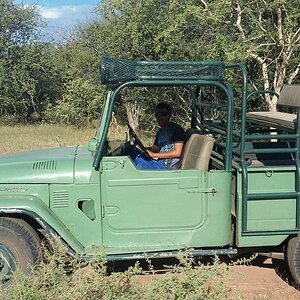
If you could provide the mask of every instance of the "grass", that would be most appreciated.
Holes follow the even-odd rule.
[[[228,276],[228,269],[220,266],[217,258],[212,266],[200,266],[196,268],[193,265],[192,260],[183,253],[178,256],[179,264],[173,266],[169,266],[169,271],[159,275],[154,276],[155,273],[150,260],[147,260],[149,267],[147,272],[143,271],[138,262],[125,271],[120,273],[112,273],[108,275],[107,265],[102,256],[95,254],[94,259],[87,265],[83,269],[80,262],[65,255],[62,249],[55,248],[53,253],[46,252],[46,262],[34,268],[31,275],[16,274],[17,283],[12,288],[0,291],[2,300],[36,300],[48,300],[52,299],[63,300],[67,300],[71,299],[76,300],[86,299],[90,300],[103,299],[112,299],[129,300],[134,299],[157,300],[184,300],[241,299],[237,297],[228,295],[225,284]]]
[[[84,144],[88,143],[89,139],[95,135],[96,129],[94,128],[90,128],[78,129],[66,126],[44,125],[30,125],[28,126],[0,126],[1,138],[2,139],[0,149],[0,153],[8,153],[53,147],[78,144]]]
[[[80,129],[68,126],[63,126],[42,124],[42,125],[12,126],[0,126],[1,138],[0,153],[9,153],[25,151],[55,147],[80,144],[79,145],[87,144],[91,138],[95,136],[96,132],[96,128],[82,128]],[[125,126],[111,127],[108,135],[110,139],[117,139],[124,140],[128,131]],[[153,135],[148,136],[148,135],[141,133],[141,138],[145,145],[151,145],[153,141]]]

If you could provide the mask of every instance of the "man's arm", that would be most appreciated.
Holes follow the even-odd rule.
[[[160,149],[157,145],[158,141],[158,132],[157,132],[153,147],[153,148],[148,150],[150,157],[155,158],[165,159],[166,158],[180,158],[182,155],[184,144],[185,132],[183,128],[179,125],[175,125],[177,126],[174,131],[172,137],[172,138],[174,145],[174,149],[169,151],[162,152],[158,152],[160,151]]]
[[[174,145],[174,150],[158,153],[153,152],[155,151],[148,150],[149,155],[153,158],[163,158],[161,159],[168,158],[179,158],[181,157],[184,145],[184,143],[180,141],[181,142],[175,142]]]

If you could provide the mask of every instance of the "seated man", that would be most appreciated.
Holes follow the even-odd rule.
[[[155,110],[155,114],[158,124],[160,127],[157,132],[154,144],[148,151],[149,156],[153,159],[151,159],[136,155],[130,155],[134,161],[138,169],[175,169],[180,167],[182,153],[184,145],[184,141],[185,133],[183,128],[179,125],[170,121],[172,114],[172,110],[169,104],[162,102],[156,106]]]

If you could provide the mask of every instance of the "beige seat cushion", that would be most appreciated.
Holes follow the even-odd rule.
[[[278,126],[291,129],[294,129],[297,116],[296,114],[285,113],[281,112],[250,112],[246,114],[248,120],[253,122],[257,121],[261,121],[263,122],[270,123],[270,126],[274,126],[274,127]]]
[[[278,112],[248,112],[247,115],[247,120],[265,126],[284,128],[294,130],[297,117],[297,115],[288,113]],[[283,86],[278,99],[278,106],[300,107],[300,85],[291,84],[287,84]]]
[[[196,134],[193,133],[185,145],[181,169],[195,169],[208,170],[209,161],[214,143],[214,138],[209,136]]]

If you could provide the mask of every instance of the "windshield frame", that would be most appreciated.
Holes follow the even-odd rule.
[[[122,84],[117,87],[109,92],[106,100],[105,105],[101,119],[100,125],[97,134],[97,139],[98,141],[93,166],[97,172],[100,168],[100,164],[105,150],[105,143],[107,139],[108,132],[114,106],[121,92],[124,88],[131,87],[155,86],[159,87],[166,86],[207,86],[209,85],[218,87],[224,91],[227,97],[228,102],[227,125],[228,123],[226,141],[225,167],[225,171],[231,172],[232,166],[232,162],[231,158],[232,154],[232,147],[233,125],[233,114],[234,106],[233,95],[232,91],[229,87],[225,82],[212,81],[204,80],[169,80],[171,81],[165,80],[160,82],[152,80],[143,80],[141,81],[130,81]]]

